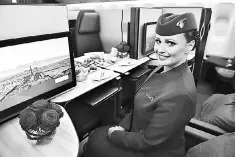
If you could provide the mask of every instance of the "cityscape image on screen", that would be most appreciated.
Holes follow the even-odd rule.
[[[69,82],[72,81],[71,67],[70,58],[68,39],[66,36],[61,38],[51,39],[26,43],[15,45],[3,47],[0,48],[0,112],[13,106],[32,98]]]

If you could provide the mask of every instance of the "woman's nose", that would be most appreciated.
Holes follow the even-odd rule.
[[[166,49],[164,45],[162,44],[155,44],[154,46],[154,50],[157,52],[161,53],[165,53],[166,51]]]

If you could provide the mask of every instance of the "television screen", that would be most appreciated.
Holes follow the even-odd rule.
[[[143,30],[143,38],[142,45],[143,43],[142,48],[142,54],[144,55],[148,55],[154,52],[155,37],[156,33],[155,32],[156,26],[156,22],[151,22],[147,23],[144,23]]]
[[[71,35],[68,31],[59,33],[35,36],[0,41],[0,123],[18,114],[23,109],[38,99],[47,99],[76,85],[76,81],[74,67],[73,52],[71,42]]]

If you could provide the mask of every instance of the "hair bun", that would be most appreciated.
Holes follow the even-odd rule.
[[[195,37],[195,42],[198,43],[200,42],[200,34],[198,32]]]

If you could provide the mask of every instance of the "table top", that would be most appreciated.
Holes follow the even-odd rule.
[[[139,60],[129,58],[117,61],[116,63],[110,66],[104,67],[107,69],[112,70],[116,72],[118,72],[122,74],[124,74],[133,69],[144,63],[145,63],[151,59],[148,57],[144,57],[140,59],[137,59]],[[130,61],[133,63],[129,65],[122,64],[128,61]]]
[[[54,137],[49,143],[40,145],[35,145],[36,141],[34,141],[27,139],[25,132],[21,129],[21,127],[19,123],[19,118],[15,118],[1,125],[0,126],[0,156],[3,157],[77,157],[77,156],[79,149],[79,140],[77,136],[76,132],[71,120],[68,115],[64,108],[62,108],[64,115],[60,120],[60,124],[57,128],[56,133]]]
[[[73,99],[86,93],[107,82],[112,80],[120,75],[121,74],[119,74],[115,72],[110,70],[100,69],[96,71],[88,74],[87,79],[81,82],[78,82],[77,80],[77,85],[72,89],[50,100],[53,102],[65,102]],[[110,73],[111,75],[111,76],[107,78],[100,81],[97,81],[93,79],[98,77],[101,72],[101,71]]]

